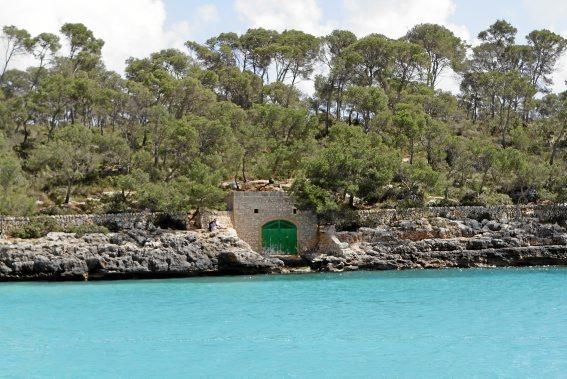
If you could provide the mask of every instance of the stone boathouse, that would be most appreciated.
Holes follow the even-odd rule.
[[[253,250],[269,254],[295,254],[316,248],[318,241],[317,217],[311,212],[297,209],[291,197],[285,191],[233,191],[230,195],[227,202],[230,220],[239,237],[250,245]]]

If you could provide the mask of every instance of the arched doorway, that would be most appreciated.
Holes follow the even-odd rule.
[[[291,222],[283,220],[276,220],[266,223],[262,228],[262,245],[263,251],[269,253],[292,254],[297,254],[297,227]]]

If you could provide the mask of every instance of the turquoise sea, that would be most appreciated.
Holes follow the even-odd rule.
[[[76,283],[0,283],[0,377],[54,377],[59,378],[144,377],[162,378],[225,377],[305,377],[314,378],[345,377],[458,377],[567,377],[567,268],[528,268],[524,269],[492,269],[446,270],[239,277]]]

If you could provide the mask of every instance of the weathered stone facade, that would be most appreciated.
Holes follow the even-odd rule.
[[[296,208],[291,197],[283,191],[257,192],[234,191],[230,196],[228,202],[228,209],[231,214],[232,224],[241,239],[248,243],[257,252],[262,252],[262,228],[266,223],[276,220],[284,220],[293,223],[297,228],[298,251],[302,252],[311,250],[316,248],[318,241],[317,217],[312,213],[307,211],[302,211]]]

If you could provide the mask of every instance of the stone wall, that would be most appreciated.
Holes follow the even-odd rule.
[[[199,212],[197,226],[200,228],[206,229],[211,221],[216,220],[217,222],[217,226],[221,228],[233,228],[230,212],[226,211],[217,211],[204,209]]]
[[[64,229],[90,224],[95,225],[112,226],[114,225],[122,229],[145,228],[149,221],[153,221],[161,215],[165,215],[165,213],[159,213],[142,212],[138,213],[102,214],[74,215],[62,215],[46,216],[24,217],[0,217],[0,236],[8,236],[10,232],[27,224],[36,219],[46,218],[52,220],[59,228]],[[183,222],[187,221],[187,213],[183,212],[167,213],[173,218]]]
[[[261,238],[262,226],[271,221],[278,220],[285,220],[291,222],[296,225],[298,233],[298,250],[301,252],[315,249],[318,243],[317,222],[316,216],[312,213],[307,211],[301,211],[294,206],[292,198],[284,192],[279,191],[263,192],[242,192],[234,191],[228,201],[229,211],[232,215],[232,223],[237,232],[239,237],[250,245],[253,250],[260,252],[262,249],[262,242]]]
[[[460,219],[469,218],[480,219],[485,218],[494,220],[505,221],[519,220],[528,217],[535,217],[544,222],[551,222],[563,219],[567,219],[567,205],[543,205],[539,206],[468,206],[446,207],[415,208],[405,209],[383,209],[363,210],[359,211],[360,220],[363,225],[372,226],[383,224],[388,224],[393,221],[400,220],[413,220],[422,218],[437,217],[442,217],[452,219]]]

